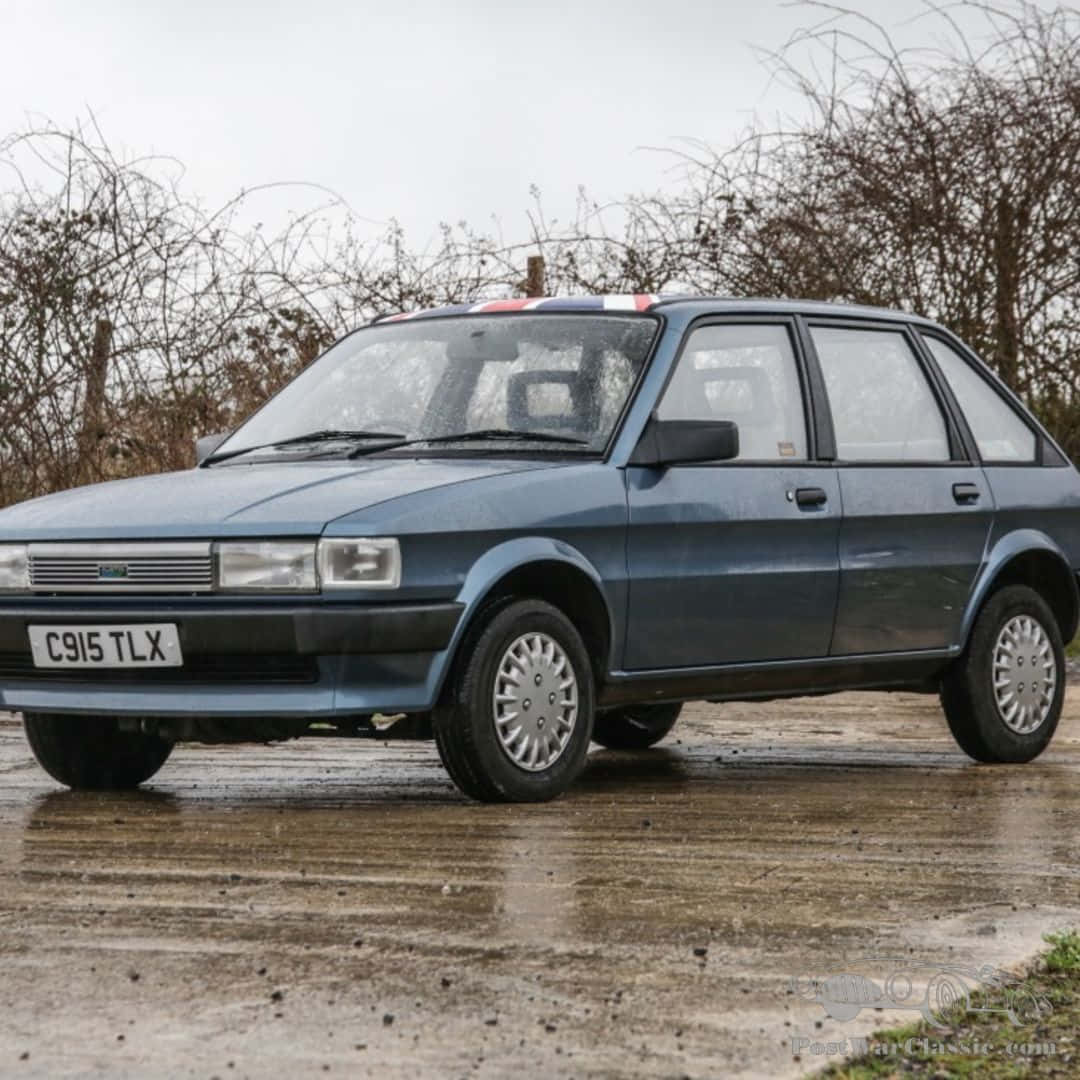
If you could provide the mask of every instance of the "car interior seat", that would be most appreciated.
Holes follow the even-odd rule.
[[[536,370],[516,373],[507,380],[507,417],[508,427],[586,435],[595,429],[581,375],[577,371],[559,370]],[[542,388],[553,388],[551,392],[544,393]]]
[[[738,425],[739,432],[740,458],[751,460],[775,459],[779,455],[778,442],[786,437],[782,431],[784,421],[777,408],[768,374],[763,368],[752,366],[739,366],[701,370],[699,391],[715,419],[732,420]]]

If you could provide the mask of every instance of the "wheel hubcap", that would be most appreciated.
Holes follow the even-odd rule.
[[[578,710],[578,688],[575,671],[569,659],[556,641],[545,633],[530,633],[517,638],[506,651],[498,667],[493,697],[495,725],[501,747],[513,763],[528,771],[540,771],[553,765],[564,752],[576,725]]]
[[[1009,729],[1019,734],[1031,734],[1044,723],[1051,710],[1057,682],[1056,662],[1050,640],[1040,623],[1029,615],[1019,615],[1009,620],[1000,631],[993,652],[993,684],[995,700],[1000,717]]]

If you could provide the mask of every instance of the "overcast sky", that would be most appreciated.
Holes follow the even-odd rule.
[[[672,158],[649,148],[677,146],[682,137],[726,144],[757,114],[771,116],[798,107],[790,92],[772,83],[756,49],[777,48],[814,14],[769,0],[584,0],[526,5],[485,0],[369,2],[206,0],[0,0],[0,33],[5,44],[0,72],[0,136],[43,118],[65,127],[94,112],[114,150],[174,155],[186,165],[185,189],[216,205],[244,187],[280,180],[308,180],[338,191],[356,214],[376,224],[397,216],[420,241],[443,219],[488,226],[494,214],[508,236],[519,234],[531,184],[539,186],[548,209],[561,216],[572,206],[579,184],[601,200],[671,182]],[[849,0],[848,5],[895,25],[926,9],[920,0]],[[273,218],[300,195],[267,195],[266,217]]]

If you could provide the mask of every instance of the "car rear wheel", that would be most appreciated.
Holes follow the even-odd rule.
[[[658,743],[671,731],[681,712],[682,704],[640,704],[597,713],[592,740],[609,749],[645,749]]]
[[[24,727],[29,744],[39,764],[56,780],[73,789],[98,790],[120,790],[133,789],[157,773],[171,753],[174,744],[157,736],[120,730],[118,718],[106,716],[75,716],[48,714],[25,714]]]
[[[546,801],[559,795],[582,773],[593,726],[594,698],[592,669],[584,643],[574,625],[557,608],[538,600],[520,600],[493,610],[472,629],[463,643],[443,705],[434,711],[433,726],[439,754],[454,783],[469,797],[488,802]]]
[[[1056,620],[1042,596],[1026,586],[1013,585],[993,593],[977,616],[964,654],[943,679],[941,698],[950,729],[964,753],[981,762],[1026,762],[1038,756],[1050,742],[1059,720],[1063,702],[1065,675],[1063,642]]]

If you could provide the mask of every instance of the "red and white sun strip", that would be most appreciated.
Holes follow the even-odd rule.
[[[656,294],[611,294],[605,296],[518,298],[484,301],[473,304],[461,304],[402,313],[387,317],[380,322],[393,322],[437,315],[495,313],[539,310],[549,307],[564,311],[587,310],[622,311],[645,311],[661,298]]]
[[[603,297],[605,310],[617,310],[644,311],[659,301],[660,297],[655,294],[611,294]]]

